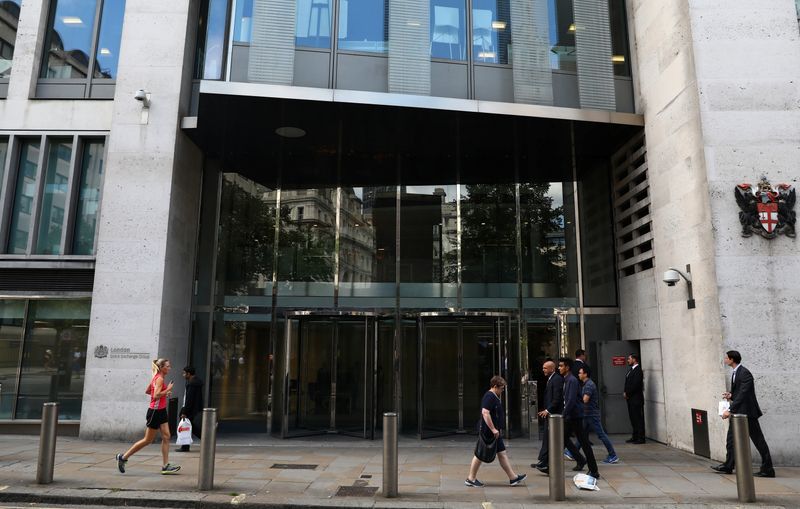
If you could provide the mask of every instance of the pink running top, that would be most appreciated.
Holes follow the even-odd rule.
[[[156,380],[161,378],[162,382],[162,391],[164,388],[164,382],[163,377],[160,373],[156,373],[151,381],[151,395],[150,393],[151,400],[149,406],[150,409],[165,409],[167,404],[167,399],[166,394],[159,398],[155,399],[156,391]]]

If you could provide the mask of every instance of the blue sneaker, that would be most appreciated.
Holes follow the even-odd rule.
[[[602,461],[602,463],[607,464],[615,464],[619,462],[619,459],[617,455],[609,455],[607,458]]]
[[[515,486],[519,484],[524,481],[527,477],[527,474],[520,474],[514,479],[509,481],[510,486]]]
[[[485,483],[483,483],[476,478],[475,480],[471,480],[467,479],[465,481],[465,485],[469,487],[483,487]]]
[[[575,461],[569,450],[565,450],[564,453],[565,460],[566,459],[571,461]]]

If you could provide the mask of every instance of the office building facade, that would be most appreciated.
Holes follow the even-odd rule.
[[[695,410],[707,411],[713,456],[722,455],[725,426],[713,413],[727,378],[720,356],[728,347],[741,350],[768,408],[763,425],[768,436],[786,437],[790,413],[776,401],[786,390],[772,373],[798,347],[788,320],[798,296],[790,267],[798,263],[793,236],[743,238],[733,188],[743,182],[792,183],[798,160],[797,60],[800,53],[796,6],[791,0],[774,0],[752,8],[745,3],[564,0],[181,0],[156,4],[140,0],[10,0],[0,3],[2,46],[0,65],[0,320],[0,425],[12,430],[37,421],[44,401],[59,400],[64,427],[88,437],[127,438],[140,432],[150,360],[166,356],[176,369],[192,363],[206,383],[207,404],[219,409],[221,431],[291,437],[336,433],[368,438],[380,437],[382,412],[398,411],[402,433],[422,438],[474,431],[480,397],[493,373],[507,377],[508,434],[527,438],[539,428],[534,413],[542,360],[586,349],[604,392],[605,425],[612,431],[627,432],[619,357],[640,352],[646,375],[648,437],[692,451]],[[685,281],[672,288],[660,283],[665,269],[690,266],[695,307],[688,309]],[[784,463],[799,457],[792,449],[775,454]]]

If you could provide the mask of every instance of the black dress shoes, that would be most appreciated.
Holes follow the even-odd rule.
[[[583,470],[586,464],[585,462],[583,463],[578,463],[572,470],[577,472]]]
[[[720,473],[728,474],[732,474],[733,470],[729,468],[727,468],[724,464],[720,464],[720,465],[709,467],[713,470]]]
[[[765,471],[767,472],[761,471],[754,473],[754,477],[770,478],[774,478],[775,474],[774,470],[770,471]]]
[[[632,437],[633,438],[631,438],[627,440],[626,439],[626,443],[634,443],[638,440],[636,439]]]
[[[545,466],[536,468],[542,473],[546,475],[549,475],[549,467]]]
[[[530,466],[533,468],[537,469],[548,466],[547,465],[547,464],[543,462],[540,462],[536,463],[532,463]]]
[[[643,439],[637,439],[639,440],[634,440],[634,441],[630,443],[634,444],[644,444],[647,442]]]

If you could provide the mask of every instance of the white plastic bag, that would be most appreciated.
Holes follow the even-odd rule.
[[[576,474],[573,479],[574,483],[577,487],[581,489],[595,491],[599,490],[596,484],[597,483],[597,479],[593,477],[586,474]]]
[[[177,434],[176,445],[190,445],[193,443],[192,434],[192,425],[188,418],[183,417],[179,423],[177,429]]]

